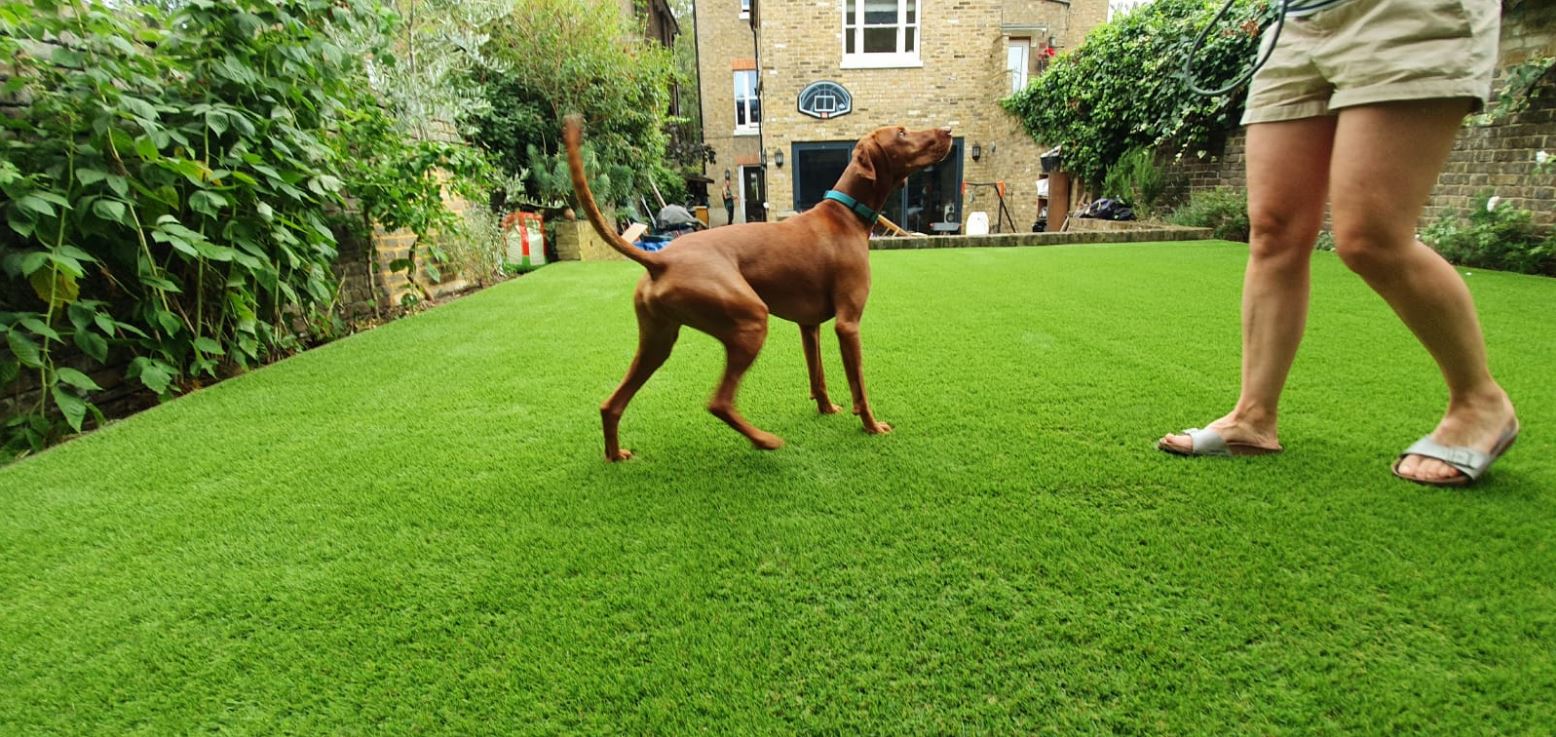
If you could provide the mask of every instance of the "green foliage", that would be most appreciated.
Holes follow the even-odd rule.
[[[623,201],[650,190],[649,183],[658,180],[669,167],[666,161],[669,90],[677,78],[672,53],[658,44],[623,40],[642,35],[638,22],[624,19],[615,0],[524,0],[493,27],[484,51],[503,71],[479,71],[491,110],[469,116],[465,122],[475,129],[475,140],[489,151],[509,176],[529,170],[524,196],[535,199],[571,198],[571,187],[561,188],[547,178],[562,160],[560,134],[562,117],[572,111],[584,115],[588,143],[604,167],[612,168],[613,189],[594,192],[604,202]]]
[[[1184,205],[1173,212],[1168,219],[1172,224],[1211,229],[1215,238],[1245,242],[1249,239],[1250,226],[1247,211],[1247,197],[1244,191],[1225,188],[1195,192]]]
[[[1202,155],[1221,132],[1234,125],[1242,112],[1244,94],[1240,89],[1212,98],[1192,92],[1180,71],[1187,49],[1219,0],[1159,0],[1091,31],[1082,46],[1056,59],[1031,85],[1001,102],[1005,108],[1019,117],[1027,132],[1046,145],[1064,145],[1065,168],[1089,182],[1101,182],[1108,168],[1132,148],[1165,148],[1175,153]],[[1247,69],[1257,50],[1258,20],[1270,14],[1265,0],[1240,0],[1225,27],[1214,33],[1194,61],[1194,71],[1202,86],[1222,87]]]
[[[1504,71],[1505,76],[1498,87],[1496,96],[1482,113],[1469,117],[1466,122],[1472,125],[1490,125],[1501,122],[1511,116],[1525,111],[1538,100],[1547,89],[1552,70],[1556,68],[1556,57],[1536,56],[1520,63],[1509,66]]]
[[[1467,220],[1450,215],[1442,217],[1423,231],[1422,238],[1451,262],[1464,266],[1512,271],[1522,273],[1556,275],[1556,233],[1543,233],[1533,225],[1531,213],[1527,210],[1502,203],[1496,198],[1482,196],[1469,213]]]
[[[1143,214],[1150,214],[1157,205],[1166,189],[1167,180],[1165,172],[1156,165],[1154,152],[1151,148],[1140,147],[1129,151],[1109,168],[1102,187],[1103,196],[1125,201]]]
[[[70,2],[0,0],[0,57],[13,60],[12,77],[0,94],[29,101],[18,117],[0,117],[0,269],[0,324],[7,348],[0,350],[0,384],[13,383],[24,369],[42,388],[39,401],[8,419],[0,436],[6,455],[39,449],[94,414],[90,385],[57,363],[57,352],[72,348],[99,365],[128,363],[128,377],[162,396],[287,353],[339,328],[332,316],[339,290],[332,269],[337,253],[328,217],[346,207],[345,193],[372,218],[396,227],[429,228],[444,222],[438,188],[427,172],[439,166],[468,171],[468,157],[449,148],[409,143],[370,90],[361,58],[336,39],[391,33],[395,17],[371,0],[202,0],[169,4],[171,11],[77,0]]]

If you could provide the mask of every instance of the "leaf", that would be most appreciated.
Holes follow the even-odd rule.
[[[210,337],[200,337],[194,341],[194,345],[195,349],[206,354],[219,355],[224,352],[220,344]]]
[[[88,186],[106,179],[110,176],[108,173],[99,169],[87,167],[83,167],[76,170],[76,177],[81,184]]]
[[[171,382],[172,376],[160,362],[143,357],[135,359],[131,364],[130,371],[148,388],[160,395],[165,394]]]
[[[124,197],[128,195],[129,187],[128,181],[126,177],[111,174],[107,178],[107,182],[111,190],[119,197]]]
[[[81,431],[87,410],[87,405],[85,401],[64,389],[63,387],[57,385],[51,388],[51,394],[55,403],[73,430],[77,432]]]
[[[35,334],[61,343],[60,335],[53,329],[42,321],[34,317],[24,317],[18,321],[18,324],[26,328]]]
[[[141,136],[134,141],[134,150],[140,158],[148,162],[155,162],[160,158],[158,146],[152,138],[148,136]]]
[[[101,363],[106,362],[109,347],[105,338],[97,333],[85,330],[79,330],[74,333],[74,342],[84,353]]]
[[[103,198],[97,200],[93,203],[92,210],[96,216],[106,221],[119,223],[128,226],[132,225],[127,216],[128,212],[126,205],[122,202],[114,199]]]
[[[19,377],[21,368],[20,364],[14,361],[4,360],[0,360],[0,389],[13,382]]]
[[[176,335],[182,327],[182,323],[175,314],[167,311],[162,311],[158,310],[155,315],[157,321],[167,336]]]
[[[101,391],[101,387],[86,374],[74,368],[64,367],[57,370],[57,375],[60,381],[85,391]]]
[[[61,268],[35,270],[29,277],[29,282],[38,298],[56,308],[70,304],[79,298],[79,286],[76,276]]]
[[[38,344],[21,331],[13,328],[7,331],[7,344],[13,354],[23,365],[33,368],[41,368],[43,364]]]
[[[44,199],[34,194],[24,196],[15,202],[20,209],[45,216],[53,216],[55,213],[54,208]]]

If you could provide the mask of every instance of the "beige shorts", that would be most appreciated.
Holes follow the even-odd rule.
[[[1500,0],[1350,0],[1303,18],[1288,18],[1273,56],[1251,81],[1243,125],[1334,115],[1341,108],[1385,102],[1453,98],[1471,98],[1475,110],[1482,109],[1491,92],[1500,31],[1501,7]],[[1260,58],[1268,48],[1275,28],[1272,24],[1261,45]]]

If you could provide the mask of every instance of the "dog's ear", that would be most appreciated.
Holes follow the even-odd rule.
[[[880,145],[875,141],[875,137],[871,135],[863,139],[855,146],[853,154],[853,163],[859,173],[860,177],[873,183],[877,180],[876,162],[884,153]]]

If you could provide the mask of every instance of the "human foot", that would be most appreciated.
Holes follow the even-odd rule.
[[[1261,455],[1278,453],[1283,450],[1278,441],[1273,426],[1268,428],[1260,427],[1231,414],[1212,423],[1203,430],[1194,428],[1183,433],[1166,435],[1157,442],[1158,449],[1172,454],[1187,456],[1210,455]]]
[[[1506,394],[1499,388],[1483,397],[1453,402],[1444,418],[1429,437],[1432,442],[1448,449],[1467,448],[1485,458],[1454,458],[1471,467],[1490,465],[1516,437],[1518,425],[1514,408]],[[1430,485],[1464,485],[1476,480],[1462,468],[1441,459],[1418,454],[1407,454],[1395,464],[1394,473],[1407,480]]]

